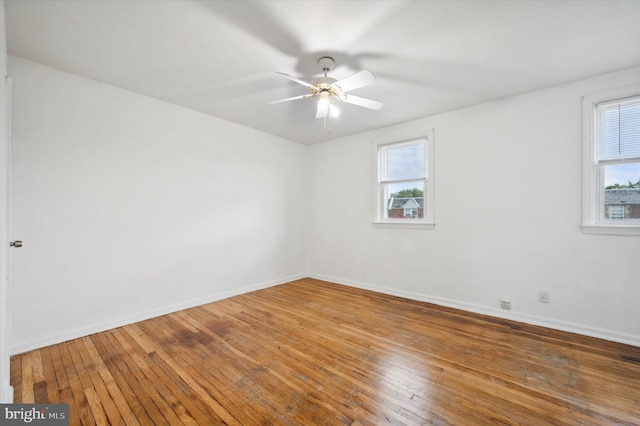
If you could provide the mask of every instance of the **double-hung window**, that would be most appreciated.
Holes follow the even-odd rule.
[[[375,211],[374,220],[374,225],[385,227],[400,227],[430,229],[434,227],[433,214],[433,132],[427,137],[392,143],[381,143],[376,145]]]
[[[588,233],[599,233],[619,235],[640,235],[640,86],[585,97],[584,106],[584,148],[584,183],[583,230]]]

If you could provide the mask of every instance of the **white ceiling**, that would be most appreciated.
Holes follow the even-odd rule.
[[[572,0],[363,1],[113,0],[5,0],[8,40],[10,54],[179,105],[303,143],[310,144],[555,85],[640,65],[640,0]],[[307,93],[307,89],[275,73],[284,72],[306,80],[321,74],[315,60],[324,55],[334,56],[337,67],[328,75],[339,79],[368,68],[379,78],[375,85],[353,90],[352,94],[384,102],[383,110],[373,111],[342,103],[341,116],[333,121],[331,134],[325,130],[321,119],[316,120],[313,98],[272,105],[269,101]]]

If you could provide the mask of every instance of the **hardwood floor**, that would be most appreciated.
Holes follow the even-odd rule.
[[[235,425],[276,424],[280,425],[483,424],[537,425],[552,424],[611,425],[640,424],[640,348],[483,316],[310,279],[304,279],[18,355],[11,359],[12,382],[17,403],[69,403],[71,425],[112,424],[139,425]]]

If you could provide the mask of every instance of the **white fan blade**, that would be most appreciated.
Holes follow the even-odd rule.
[[[280,74],[293,81],[307,87],[313,88],[314,86],[306,82],[296,78],[284,73],[280,72],[275,72],[278,74]]]
[[[349,94],[346,94],[340,99],[344,102],[352,104],[374,110],[380,110],[384,104],[380,102],[360,97]]]
[[[338,81],[332,84],[339,86],[343,93],[365,86],[375,83],[377,80],[373,73],[369,70],[364,70],[357,73]]]
[[[317,118],[324,118],[328,115],[329,111],[329,103],[322,102],[318,102],[317,106],[316,117]]]
[[[307,95],[302,95],[288,98],[272,101],[268,102],[271,104],[279,103],[284,102],[301,99],[307,98],[313,96],[312,94],[305,94]]]

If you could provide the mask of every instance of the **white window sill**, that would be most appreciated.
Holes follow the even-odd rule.
[[[375,221],[372,225],[376,228],[384,228],[407,229],[412,229],[431,230],[435,228],[435,223],[418,222],[402,221]]]
[[[583,224],[581,226],[583,233],[590,234],[607,235],[630,236],[640,236],[640,225],[615,225],[593,224]]]

